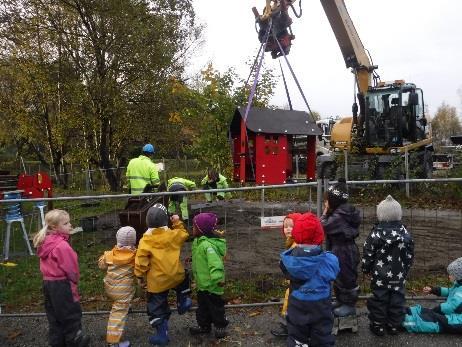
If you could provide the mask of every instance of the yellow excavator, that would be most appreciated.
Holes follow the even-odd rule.
[[[331,130],[330,143],[332,149],[331,153],[318,156],[317,169],[319,178],[334,178],[343,172],[337,169],[343,169],[340,158],[347,154],[352,168],[349,173],[357,172],[370,178],[398,178],[403,176],[402,165],[389,165],[399,157],[402,158],[405,153],[409,153],[411,168],[414,175],[421,178],[431,177],[432,167],[432,141],[425,116],[423,91],[414,84],[399,80],[382,82],[376,72],[377,66],[372,64],[371,59],[360,39],[343,0],[320,0],[337,40],[347,68],[350,68],[355,77],[357,92],[352,108],[353,117],[345,117],[337,121]],[[281,8],[286,9],[293,6],[296,0],[266,0],[266,5],[262,14],[257,20],[263,23],[281,12]],[[396,167],[397,171],[386,175],[391,166]],[[372,171],[364,175],[367,170]]]

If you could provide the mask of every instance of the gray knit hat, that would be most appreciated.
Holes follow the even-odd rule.
[[[146,217],[147,228],[154,228],[166,226],[168,225],[168,220],[169,220],[167,208],[163,205],[158,203],[149,208]]]
[[[379,222],[401,221],[402,217],[402,212],[401,205],[389,194],[385,199],[378,204],[377,209],[377,218]]]
[[[456,281],[462,280],[462,257],[460,258],[459,258],[450,263],[447,268],[447,271],[449,275],[453,276]]]
[[[135,246],[136,242],[136,231],[133,227],[129,226],[124,226],[119,229],[116,234],[117,244],[118,247],[124,247],[128,246],[130,247]]]

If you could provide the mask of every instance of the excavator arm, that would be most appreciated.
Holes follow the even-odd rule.
[[[345,6],[344,0],[321,0],[322,5],[337,40],[347,68],[351,68],[355,74],[359,92],[363,95],[367,94],[368,87],[372,85],[372,73],[378,67],[372,64],[360,39],[358,34]]]

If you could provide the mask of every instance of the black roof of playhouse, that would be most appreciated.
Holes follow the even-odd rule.
[[[249,111],[246,123],[247,129],[253,132],[258,133],[299,135],[319,135],[323,133],[307,112],[276,109],[277,110],[262,108],[250,108]],[[238,107],[235,111],[230,127],[231,133],[234,134],[240,132],[240,120],[245,116],[245,107]]]
[[[450,137],[453,144],[458,145],[462,145],[462,135],[455,135]]]

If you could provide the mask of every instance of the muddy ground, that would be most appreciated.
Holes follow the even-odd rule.
[[[283,249],[283,241],[280,229],[261,230],[260,225],[260,215],[270,216],[285,215],[291,212],[302,212],[312,209],[314,205],[291,202],[285,203],[265,203],[247,202],[236,200],[218,205],[206,206],[198,202],[192,204],[193,213],[212,211],[219,215],[221,228],[225,229],[228,243],[228,254],[225,265],[228,278],[239,279],[252,279],[260,282],[258,287],[264,296],[268,291],[267,301],[271,299],[270,292],[276,280],[279,284],[282,278],[278,264],[279,254]],[[462,245],[460,238],[462,231],[462,213],[458,210],[441,210],[405,209],[403,220],[412,234],[415,242],[415,260],[410,279],[425,277],[445,277],[447,264],[453,259],[462,256]],[[272,337],[268,329],[276,326],[278,307],[273,307],[242,309],[229,309],[228,313],[231,324],[229,337],[219,342],[210,337],[203,338],[190,338],[184,327],[194,324],[194,313],[189,313],[182,317],[173,314],[171,321],[171,346],[284,346],[285,342]],[[367,318],[366,313],[363,308],[360,320],[360,333],[356,334],[348,333],[340,335],[337,341],[341,346],[400,346],[404,344],[411,346],[458,346],[458,338],[454,336],[417,336],[404,333],[397,337],[381,339],[373,337],[367,329]],[[45,317],[33,318],[0,318],[0,346],[46,346],[47,323]],[[74,236],[85,238],[89,243],[100,242],[112,247],[119,224],[117,212],[98,217],[97,231],[93,233],[84,233]],[[134,346],[147,346],[146,338],[151,333],[145,314],[130,314],[126,336],[134,342]],[[84,316],[83,322],[86,329],[92,336],[94,341],[93,346],[104,346],[104,338],[107,315],[97,316]],[[375,207],[360,207],[362,219],[359,238],[357,242],[360,249],[375,220]],[[189,256],[191,243],[187,243],[185,247],[183,257]],[[144,304],[140,302],[137,308],[142,308]],[[410,294],[422,294],[418,292]]]
[[[226,265],[226,269],[229,276],[250,276],[270,274],[279,275],[280,271],[278,266],[279,254],[283,246],[283,241],[280,229],[274,229],[264,230],[260,228],[260,215],[270,216],[285,215],[291,212],[303,212],[311,210],[315,213],[315,207],[309,204],[291,203],[265,203],[263,210],[261,203],[239,202],[201,209],[201,211],[214,211],[221,217],[221,225],[226,231],[228,246],[228,255]],[[403,222],[412,234],[415,242],[415,260],[410,277],[419,277],[423,275],[445,275],[446,266],[452,259],[462,256],[462,244],[460,240],[462,233],[462,213],[458,210],[403,209]],[[360,228],[360,236],[356,241],[362,253],[362,246],[372,227],[375,222],[375,207],[360,207],[362,222]]]
[[[211,334],[201,337],[190,337],[187,328],[195,324],[195,316],[193,311],[182,316],[173,313],[169,322],[170,346],[180,347],[201,346],[286,346],[285,339],[273,337],[270,332],[271,328],[277,327],[277,317],[278,307],[266,307],[262,308],[240,309],[227,309],[227,316],[230,322],[228,329],[229,336],[221,340],[215,340]],[[396,336],[376,337],[369,332],[367,314],[366,310],[362,307],[359,311],[359,331],[355,333],[346,331],[340,333],[336,340],[336,345],[348,347],[367,347],[371,346],[384,347],[398,347],[405,346],[416,347],[427,346],[450,347],[462,345],[459,335],[416,335],[403,332]],[[0,318],[0,346],[21,347],[42,347],[47,346],[47,322],[45,317],[37,317],[33,318]],[[130,314],[127,322],[125,338],[132,342],[132,346],[139,347],[146,347],[151,345],[147,341],[149,335],[153,333],[144,314]],[[100,315],[96,316],[83,316],[83,330],[92,337],[91,347],[104,347],[107,315]]]
[[[275,203],[265,203],[234,200],[207,206],[200,202],[192,202],[192,215],[201,212],[216,212],[220,218],[220,227],[226,231],[228,250],[226,261],[226,270],[228,278],[264,278],[281,276],[278,264],[280,253],[283,249],[283,239],[280,229],[260,229],[260,217],[286,215],[292,212],[300,212],[311,211],[316,213],[314,204],[293,202]],[[411,233],[415,243],[415,258],[409,279],[425,276],[446,276],[446,265],[452,260],[462,255],[462,211],[445,209],[403,209],[403,222]],[[115,232],[120,225],[117,214],[109,214],[99,217],[98,224],[98,230],[93,237],[110,245],[114,239]],[[359,206],[362,218],[360,233],[357,244],[361,252],[363,243],[375,222],[375,207]],[[190,244],[187,243],[184,252],[184,257],[190,255]]]

